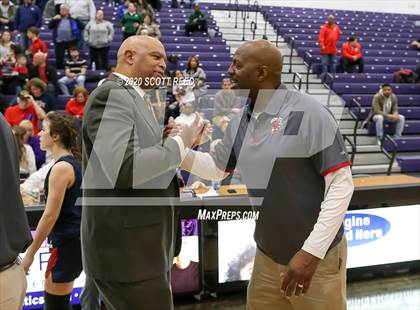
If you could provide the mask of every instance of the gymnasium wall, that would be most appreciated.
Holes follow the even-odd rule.
[[[418,14],[420,19],[420,0],[350,0],[352,1],[338,0],[286,0],[259,0],[258,2],[262,5],[270,5],[281,6],[296,7],[319,8],[350,10],[370,11],[377,12],[399,13],[412,14]],[[223,0],[213,0],[210,2],[225,3],[229,3],[229,1]],[[239,3],[243,4],[247,4],[248,0],[239,0]],[[201,2],[209,2],[206,0],[201,0]],[[250,3],[252,4],[255,2],[251,0]],[[234,4],[233,0],[230,2]]]

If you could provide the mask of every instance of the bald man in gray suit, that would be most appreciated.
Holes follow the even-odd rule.
[[[83,122],[83,160],[84,178],[82,226],[82,239],[84,268],[88,276],[92,278],[104,299],[108,309],[165,309],[173,309],[169,272],[173,261],[175,232],[177,224],[174,218],[174,207],[170,200],[179,196],[178,185],[174,170],[180,165],[185,153],[203,130],[204,124],[200,124],[198,115],[193,125],[180,128],[177,136],[163,137],[162,130],[155,116],[145,91],[157,85],[146,85],[146,79],[163,77],[166,58],[164,47],[158,40],[143,36],[134,36],[125,40],[119,50],[116,71],[90,95],[85,111]]]

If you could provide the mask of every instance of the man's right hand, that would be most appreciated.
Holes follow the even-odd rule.
[[[61,15],[58,14],[54,16],[53,19],[56,20],[61,19]]]
[[[204,127],[204,122],[201,121],[201,119],[200,115],[196,112],[195,114],[195,118],[193,122],[190,126],[184,124],[179,128],[181,129],[179,135],[183,141],[185,147],[190,147],[194,144],[193,143],[201,133]]]
[[[175,122],[173,116],[169,117],[168,123],[165,127],[163,131],[163,140],[164,140],[168,137],[173,137],[179,134],[180,132],[179,127]]]

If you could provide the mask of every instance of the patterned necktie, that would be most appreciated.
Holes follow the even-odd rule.
[[[157,121],[154,111],[151,101],[150,96],[149,94],[145,94],[143,99],[144,99],[145,102],[149,110],[152,114],[155,120]]]

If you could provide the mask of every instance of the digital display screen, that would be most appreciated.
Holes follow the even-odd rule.
[[[30,268],[29,274],[27,276],[27,290],[23,305],[23,309],[38,309],[43,307],[44,301],[44,287],[45,273],[50,255],[50,250],[47,241],[45,241],[35,255],[33,263]],[[80,276],[74,281],[74,288],[71,295],[71,304],[80,304],[80,297],[85,281],[85,275],[83,271]],[[33,237],[35,235],[35,231],[31,231]],[[23,259],[24,254],[20,255]]]
[[[219,283],[231,282],[236,281],[249,280],[250,278],[253,266],[256,248],[253,236],[255,225],[255,220],[235,220],[233,221],[218,221],[218,275]]]
[[[174,263],[172,267],[171,285],[174,294],[183,293],[196,292],[200,289],[199,262],[198,223],[196,219],[191,220],[181,220],[182,234],[182,245],[180,255],[174,259]],[[44,287],[45,273],[50,255],[50,250],[47,241],[44,242],[34,257],[34,261],[27,276],[27,290],[23,305],[23,309],[38,309],[43,308],[44,300]],[[85,275],[83,271],[80,276],[75,280],[71,298],[71,304],[80,304],[80,298],[85,282]],[[32,231],[33,237],[36,231]],[[24,254],[20,256],[23,258]]]
[[[413,205],[409,206],[380,208],[362,210],[348,211],[345,218],[344,223],[345,232],[348,244],[348,249],[347,268],[353,268],[402,262],[420,260],[420,205]]]
[[[199,250],[198,227],[198,221],[194,218],[189,220],[181,220],[182,238],[182,243],[181,250],[178,256],[174,258],[174,262],[171,271],[171,285],[173,294],[178,294],[196,292],[200,289],[200,279]]]
[[[347,211],[344,221],[345,234],[347,239],[348,246],[347,269],[362,267],[420,260],[420,205],[405,206]],[[249,280],[252,270],[256,246],[253,237],[255,221],[251,220],[244,220],[240,221],[218,221],[218,247],[219,283],[223,283],[244,280]]]

